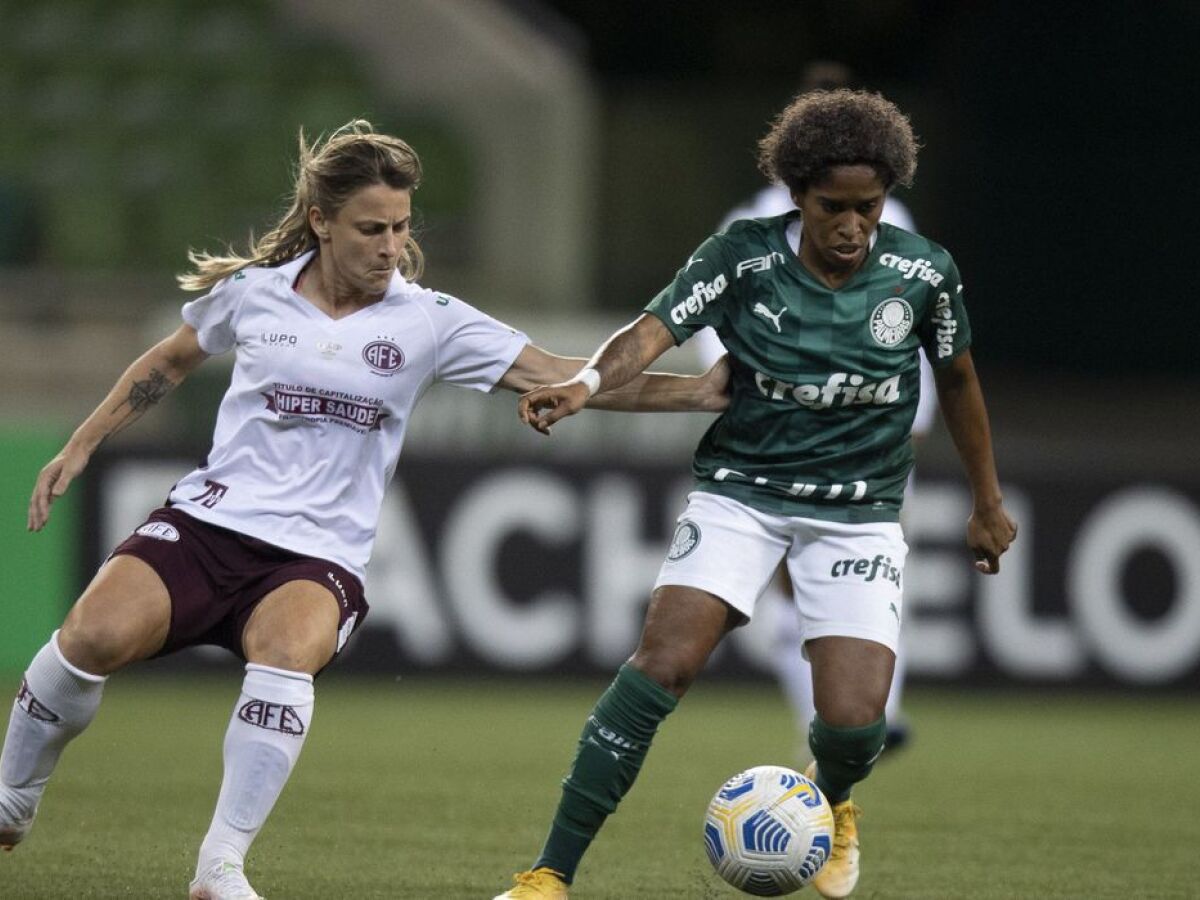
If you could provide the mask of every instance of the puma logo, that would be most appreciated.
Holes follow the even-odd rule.
[[[787,306],[783,307],[778,313],[772,313],[769,308],[759,301],[753,308],[752,312],[762,316],[772,322],[776,328],[777,333],[781,333],[780,316],[787,311]]]

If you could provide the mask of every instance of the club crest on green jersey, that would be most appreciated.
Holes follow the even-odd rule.
[[[668,560],[675,561],[683,558],[692,552],[699,543],[701,538],[701,532],[699,526],[692,522],[686,520],[679,523],[674,534],[667,556]]]
[[[870,315],[869,322],[870,333],[876,342],[882,346],[893,347],[902,342],[910,333],[914,319],[912,307],[906,300],[898,297],[891,297],[878,304]]]

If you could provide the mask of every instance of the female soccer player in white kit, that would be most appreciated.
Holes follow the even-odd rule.
[[[408,421],[421,394],[437,380],[480,390],[523,390],[572,376],[581,364],[531,346],[527,337],[453,297],[418,286],[422,257],[410,231],[411,197],[421,178],[420,162],[409,146],[357,119],[310,148],[301,135],[299,170],[290,209],[246,256],[189,255],[195,270],[179,279],[184,288],[208,292],[183,307],[183,326],[138,358],[37,479],[27,518],[31,531],[46,525],[52,501],[63,494],[103,440],[135,420],[210,355],[236,350],[232,379],[219,410],[208,460],[174,486],[165,505],[116,548],[26,672],[12,710],[0,762],[0,846],[10,849],[26,836],[60,752],[93,720],[107,675],[135,661],[197,644],[223,645],[246,661],[245,678],[225,736],[223,782],[210,828],[202,843],[189,895],[194,900],[251,900],[258,897],[243,873],[245,855],[289,777],[312,722],[314,676],[336,656],[368,611],[361,587],[386,486],[396,468]],[[631,410],[722,409],[726,374],[720,367],[706,377],[648,376],[626,390],[597,397],[596,407]]]

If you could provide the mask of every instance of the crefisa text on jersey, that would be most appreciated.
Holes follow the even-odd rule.
[[[814,409],[824,409],[835,406],[863,405],[867,404],[886,405],[897,402],[900,398],[900,375],[895,375],[879,382],[865,383],[865,378],[862,374],[832,373],[824,385],[809,384],[794,385],[756,371],[755,382],[761,394],[774,400],[780,400],[790,396],[797,404]]]
[[[941,292],[938,297],[932,316],[937,323],[936,333],[937,353],[938,358],[944,358],[952,355],[954,351],[954,337],[958,329],[957,321],[953,317],[949,293]]]
[[[894,254],[886,253],[880,256],[879,265],[895,269],[901,273],[904,279],[909,280],[916,278],[929,283],[934,287],[938,287],[944,279],[944,275],[932,267],[931,260],[920,258],[914,260]]]
[[[698,281],[693,284],[691,293],[684,300],[672,307],[670,314],[673,322],[681,325],[689,315],[697,315],[702,312],[706,305],[717,299],[725,290],[728,286],[728,280],[723,273],[717,275],[711,283]]]

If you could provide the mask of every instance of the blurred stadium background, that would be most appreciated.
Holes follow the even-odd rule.
[[[1047,804],[1088,739],[1102,790],[1103,774],[1140,776],[1120,787],[1153,819],[1158,802],[1146,782],[1182,777],[1183,800],[1200,801],[1194,775],[1148,762],[1116,736],[1140,727],[1187,756],[1200,744],[1200,355],[1192,327],[1195,147],[1189,123],[1199,105],[1194,48],[1200,38],[1200,5],[1175,0],[1155,4],[1006,4],[955,0],[586,3],[585,0],[0,0],[0,671],[12,682],[107,552],[206,450],[213,414],[228,377],[228,363],[215,360],[135,427],[111,441],[41,535],[26,535],[24,506],[37,471],[134,356],[179,321],[174,275],[188,247],[218,249],[269,222],[289,186],[298,127],[314,134],[358,115],[417,147],[427,180],[415,197],[430,286],[459,294],[558,351],[582,355],[640,310],[730,208],[758,188],[753,143],[795,88],[804,64],[836,58],[909,112],[925,147],[914,188],[901,195],[925,233],[952,250],[964,279],[1008,504],[1022,536],[993,580],[972,575],[961,538],[969,500],[946,434],[935,433],[922,448],[909,524],[906,646],[917,734],[908,773],[947,763],[931,751],[948,708],[962,721],[987,723],[989,709],[1006,711],[992,746],[1006,778],[1024,771],[1013,759],[1032,740],[1047,768]],[[405,716],[404,686],[465,705],[457,721],[468,741],[488,681],[552,707],[542,682],[576,679],[552,753],[523,759],[514,746],[516,780],[542,792],[522,817],[519,845],[491,837],[491,869],[474,880],[440,885],[438,896],[474,896],[526,861],[596,683],[634,644],[649,588],[688,482],[690,452],[708,419],[702,416],[616,417],[590,414],[545,440],[517,426],[513,398],[434,389],[417,415],[391,492],[368,581],[371,617],[329,680],[348,695],[396,684],[385,702]],[[757,704],[776,724],[756,740],[727,745],[703,771],[677,776],[701,805],[729,768],[794,752],[782,703],[769,682],[770,629],[752,625],[714,660],[712,682],[728,681],[692,727],[700,734],[720,728],[723,690]],[[887,879],[867,882],[869,896],[1200,897],[1168,880],[990,890],[985,862],[977,883],[928,889],[906,882],[898,855]],[[198,653],[142,669],[193,677],[198,669],[224,677],[211,685],[217,707],[227,703],[237,667],[227,658]],[[664,857],[688,871],[661,896],[720,896],[705,880],[699,835]],[[1094,842],[1062,864],[1069,873],[1105,865]],[[1097,709],[1077,739],[1057,729],[1076,706]],[[208,696],[205,689],[150,696],[156,711]],[[1183,870],[1179,855],[1140,855],[1155,873]],[[141,765],[163,767],[168,786],[179,744]],[[66,896],[28,882],[1,897]],[[333,888],[285,886],[280,896],[337,896]],[[389,795],[400,804],[413,771],[401,764]],[[175,841],[167,858],[186,869],[192,845]],[[202,748],[216,764],[223,712]],[[201,831],[209,799],[197,803],[185,834]],[[1200,832],[1192,821],[1171,833],[1195,848]],[[891,839],[906,836],[904,818],[880,819]],[[663,365],[695,370],[686,345]],[[99,762],[102,738],[72,753]],[[583,896],[633,896],[619,883]],[[117,896],[160,896],[158,881]],[[414,882],[400,896],[433,896],[429,884]]]

